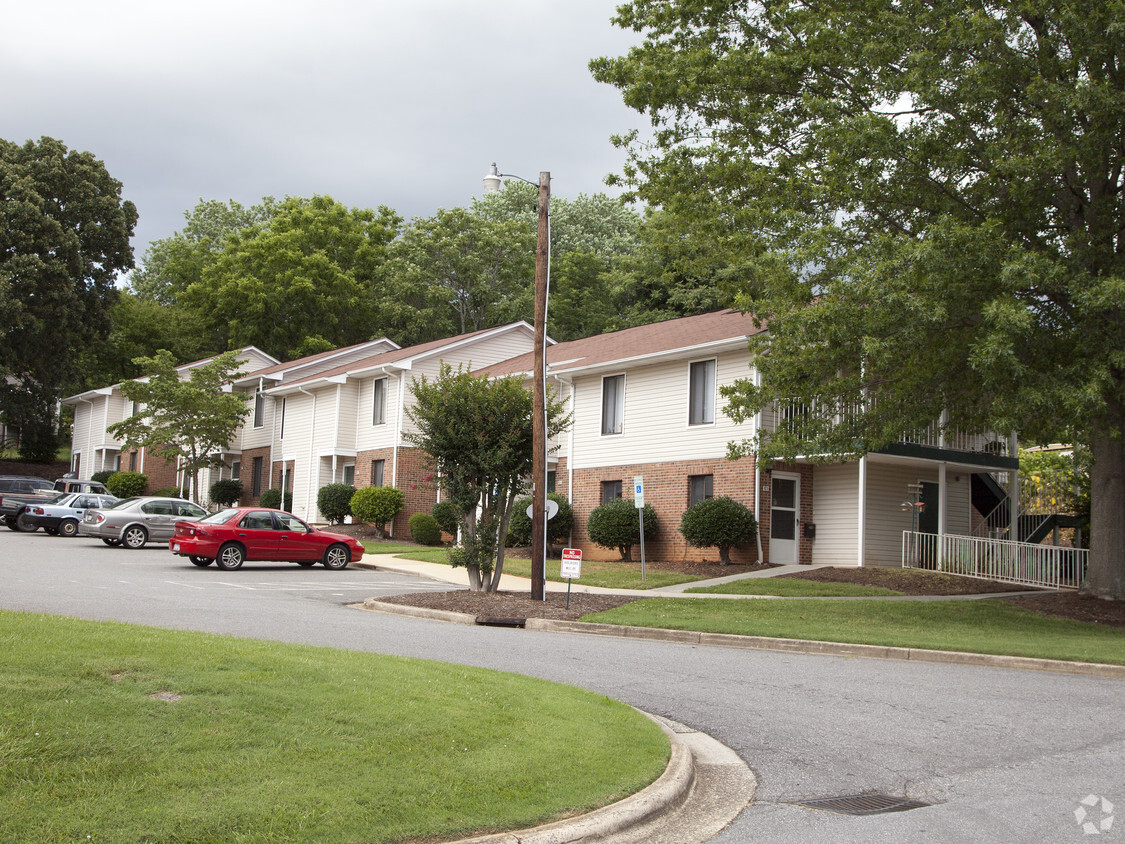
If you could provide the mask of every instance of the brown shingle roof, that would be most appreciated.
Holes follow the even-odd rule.
[[[754,316],[730,309],[700,315],[673,319],[549,346],[546,352],[547,365],[557,373],[690,349],[726,341],[744,339],[765,329],[754,326]],[[491,375],[529,372],[533,364],[533,355],[528,353],[476,371]]]

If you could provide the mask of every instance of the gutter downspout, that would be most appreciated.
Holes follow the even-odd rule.
[[[760,526],[761,471],[759,458],[756,453],[755,458],[754,497],[754,516],[759,528],[756,532],[757,557],[759,565],[764,562],[764,556]],[[760,409],[754,418],[754,428],[753,435],[755,439],[760,436],[762,421],[762,414]],[[761,387],[761,379],[760,372],[755,365],[754,370],[754,382],[757,387]]]
[[[405,383],[404,370],[400,370],[397,377],[399,384],[399,396],[398,405],[395,411],[395,434],[393,446],[392,469],[392,486],[397,488],[397,475],[399,448],[399,444],[401,440],[403,416],[405,411]],[[394,538],[394,520],[391,520],[389,535]]]

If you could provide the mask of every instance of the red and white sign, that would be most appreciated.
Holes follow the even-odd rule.
[[[562,578],[575,579],[580,578],[582,553],[580,549],[566,548],[562,550],[561,561],[561,569],[560,573]]]

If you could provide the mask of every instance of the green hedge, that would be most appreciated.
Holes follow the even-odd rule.
[[[144,495],[148,484],[148,479],[145,474],[137,472],[115,472],[104,482],[110,493],[119,498],[125,498]]]
[[[383,487],[366,487],[355,491],[350,500],[350,509],[354,519],[374,526],[379,536],[382,537],[385,527],[401,510],[405,503],[405,493],[396,487]]]
[[[526,546],[531,543],[532,523],[526,512],[533,500],[531,496],[516,499],[509,523],[508,546]],[[548,543],[555,544],[568,541],[573,524],[573,511],[565,496],[557,493],[548,493],[548,499],[554,501],[560,506],[555,517],[547,521]]]
[[[728,497],[721,496],[702,501],[691,507],[683,514],[679,530],[689,544],[695,547],[719,547],[721,564],[730,564],[730,549],[752,542],[757,534],[757,524],[752,512],[742,504]]]
[[[350,503],[356,491],[353,485],[342,483],[331,483],[319,489],[317,497],[317,507],[321,515],[331,524],[338,524],[343,522],[346,517],[352,515]]]
[[[260,506],[267,508],[277,509],[281,509],[287,512],[292,512],[292,491],[286,490],[284,497],[284,506],[282,506],[282,491],[278,488],[272,488],[263,491],[259,499]]]
[[[603,547],[617,549],[623,561],[631,561],[631,548],[640,541],[640,520],[639,511],[632,500],[618,498],[600,506],[592,511],[587,521],[587,534],[592,541]],[[644,539],[649,540],[655,539],[657,534],[657,514],[650,504],[644,504]]]
[[[432,546],[441,544],[442,529],[438,522],[432,515],[425,513],[415,513],[410,518],[408,524],[410,533],[415,542],[424,545]]]

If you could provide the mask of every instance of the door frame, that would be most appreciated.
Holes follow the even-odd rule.
[[[800,560],[801,520],[801,474],[786,472],[773,472],[771,478],[769,562],[780,565],[789,565],[798,564]],[[794,536],[792,540],[774,539],[773,532],[775,523],[774,514],[775,509],[786,511],[792,510],[794,514]],[[777,508],[773,489],[778,479],[794,482],[794,506]],[[784,551],[784,559],[779,558],[778,551]]]

